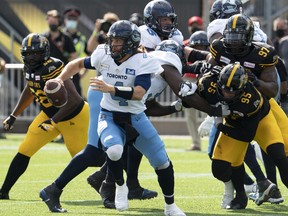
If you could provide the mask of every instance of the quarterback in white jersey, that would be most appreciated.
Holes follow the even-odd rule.
[[[222,36],[226,25],[228,18],[224,19],[216,19],[214,20],[210,23],[209,24],[207,28],[207,33],[208,41],[211,43],[214,38],[213,37],[216,33],[220,33]],[[257,41],[259,42],[266,43],[267,41],[267,35],[261,30],[259,22],[255,22],[254,20],[254,32],[253,41]]]
[[[163,70],[159,64],[157,63],[155,58],[153,58],[145,53],[137,53],[132,56],[126,61],[119,65],[114,62],[110,55],[106,55],[105,44],[100,44],[91,56],[91,64],[98,72],[102,74],[103,80],[105,83],[115,86],[134,86],[135,78],[140,75],[144,74],[159,73]],[[130,113],[138,114],[144,111],[146,108],[144,104],[144,99],[140,100],[126,100],[121,97],[113,96],[109,93],[104,92],[102,100],[100,104],[102,108],[110,111],[127,112],[127,108]]]
[[[151,84],[151,74],[160,73],[164,70],[153,57],[149,56],[139,48],[141,34],[138,27],[134,24],[125,20],[121,20],[116,22],[111,26],[107,35],[108,39],[107,45],[98,46],[91,57],[82,58],[74,60],[67,64],[61,73],[58,78],[63,80],[67,79],[82,68],[95,68],[103,75],[103,80],[95,78],[90,80],[90,84],[96,90],[103,92],[103,97],[101,103],[101,110],[99,115],[98,130],[99,137],[107,155],[107,162],[108,168],[114,176],[116,189],[115,196],[115,206],[117,210],[123,211],[129,209],[128,196],[128,188],[123,176],[123,160],[122,156],[125,144],[129,144],[134,143],[135,148],[146,156],[158,177],[158,182],[164,195],[165,205],[164,215],[187,215],[174,203],[174,172],[172,163],[168,157],[164,144],[156,130],[145,114],[144,96]]]

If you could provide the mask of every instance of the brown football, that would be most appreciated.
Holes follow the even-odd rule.
[[[62,83],[58,80],[52,79],[54,80],[50,80],[46,81],[44,89],[45,95],[46,93],[47,98],[53,105],[54,106],[59,108],[65,106],[68,100],[68,94],[66,89]]]

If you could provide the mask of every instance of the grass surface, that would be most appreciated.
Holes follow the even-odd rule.
[[[188,152],[184,150],[189,146],[191,141],[189,137],[163,137],[169,155],[174,164],[175,176],[175,200],[178,206],[183,209],[188,216],[196,215],[198,216],[223,215],[262,215],[288,215],[287,198],[287,190],[279,180],[279,186],[285,201],[279,205],[265,204],[257,206],[250,200],[246,209],[238,211],[228,211],[220,208],[223,190],[223,184],[212,177],[210,163],[206,151],[198,152]],[[0,200],[0,215],[14,216],[23,215],[51,215],[46,206],[39,198],[39,190],[51,183],[62,171],[71,159],[64,145],[60,144],[49,143],[31,158],[29,166],[25,173],[19,179],[10,192],[10,200]],[[67,185],[62,194],[61,201],[62,206],[68,210],[68,215],[86,215],[103,216],[126,215],[149,215],[156,216],[164,215],[163,212],[164,201],[158,184],[156,175],[145,158],[141,164],[139,175],[141,186],[158,191],[159,195],[156,199],[141,201],[134,200],[129,202],[130,207],[128,211],[120,212],[113,210],[105,209],[102,205],[99,195],[86,183],[86,178],[98,168],[89,168],[78,176],[71,182]],[[17,151],[17,148],[24,136],[23,135],[7,134],[7,140],[0,140],[0,184],[2,184],[11,161]],[[204,139],[202,145],[203,149],[207,149],[207,140]]]

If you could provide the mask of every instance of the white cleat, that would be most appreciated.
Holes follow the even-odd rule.
[[[234,198],[234,187],[232,182],[231,180],[229,181],[224,183],[224,193],[222,199],[221,208],[226,209],[227,206],[230,205],[231,202]]]
[[[186,216],[186,214],[174,203],[169,205],[167,204],[165,204],[165,208],[164,212],[165,216]]]
[[[122,186],[120,186],[116,184],[115,202],[115,206],[117,210],[122,211],[127,210],[129,208],[128,197],[128,188],[125,182]]]

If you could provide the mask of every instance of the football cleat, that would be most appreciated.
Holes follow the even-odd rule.
[[[247,205],[248,201],[248,199],[246,195],[246,192],[244,191],[241,193],[236,193],[236,197],[232,200],[230,204],[226,206],[226,209],[234,210],[245,209]]]
[[[45,202],[51,212],[55,212],[62,213],[67,212],[67,210],[62,208],[62,207],[60,204],[60,197],[63,190],[62,190],[58,188],[57,187],[55,183],[52,183],[52,184],[48,186],[41,190],[39,196],[43,199],[41,200]]]
[[[158,193],[155,191],[150,190],[142,188],[140,185],[139,187],[138,187],[134,189],[129,189],[128,198],[130,200],[137,199],[141,200],[150,199],[154,198],[158,196]]]
[[[267,201],[264,202],[268,202],[272,204],[279,204],[283,202],[284,202],[284,200],[280,192],[280,190],[274,190],[273,193],[272,192],[270,199],[269,197]],[[257,192],[253,193],[250,193],[248,196],[249,199],[255,202],[258,197],[259,197],[259,193]]]
[[[9,200],[10,198],[9,199],[9,194],[0,190],[0,199],[5,199]]]
[[[266,180],[259,182],[258,183],[258,195],[255,201],[255,202],[258,206],[262,204],[264,202],[268,201],[268,199],[272,197],[272,195],[277,193],[277,191],[279,191],[278,187],[273,183],[267,179],[268,180]]]
[[[165,204],[164,215],[167,216],[186,216],[186,214],[174,203],[169,205],[167,204]]]
[[[117,210],[122,211],[127,210],[129,208],[128,197],[128,188],[125,182],[122,186],[120,186],[117,184],[116,184],[115,201],[115,206]]]
[[[253,193],[257,191],[257,186],[258,188],[257,183],[254,182],[253,184],[249,185],[244,184],[244,188],[247,195],[248,194]]]
[[[221,207],[221,208],[226,209],[226,208],[231,202],[234,198],[234,187],[232,182],[231,180],[229,181],[224,183],[224,193],[222,198]]]
[[[115,183],[108,183],[105,181],[103,181],[99,191],[99,193],[102,199],[103,204],[105,208],[115,209],[115,192],[116,188]]]
[[[106,173],[101,171],[100,169],[99,171],[97,171],[88,177],[87,180],[88,184],[92,187],[99,193],[100,188],[102,183],[105,179],[106,175]]]

